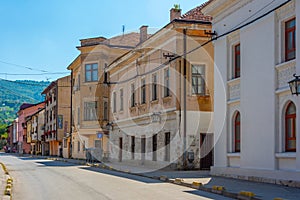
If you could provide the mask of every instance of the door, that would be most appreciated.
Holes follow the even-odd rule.
[[[141,139],[141,159],[143,165],[145,160],[146,145],[146,139],[147,138],[143,137]]]
[[[166,132],[168,133],[165,133],[165,161],[170,161],[170,132]]]
[[[123,144],[122,137],[120,137],[119,140],[119,162],[122,162],[122,152]]]
[[[200,169],[203,170],[210,170],[210,168],[213,164],[213,134],[209,134],[201,133],[200,136]]]
[[[155,134],[154,136],[153,134],[152,143],[152,148],[153,146],[152,150],[152,154],[153,158],[152,159],[153,161],[157,161],[157,134]]]

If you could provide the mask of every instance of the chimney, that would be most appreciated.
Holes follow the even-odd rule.
[[[176,8],[172,8],[170,11],[170,21],[174,21],[172,20],[177,19],[181,17],[181,9],[179,8],[180,9]]]
[[[140,27],[140,43],[145,42],[143,41],[147,40],[148,36],[147,30],[148,26],[144,25]]]

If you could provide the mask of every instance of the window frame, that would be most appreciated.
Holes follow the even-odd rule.
[[[238,43],[233,46],[233,62],[234,60],[233,67],[233,79],[238,78],[240,78],[241,72],[241,45],[242,44]],[[238,65],[237,63],[239,63],[239,66]],[[238,49],[239,47],[239,51]],[[238,61],[239,58],[239,62]]]
[[[145,78],[141,80],[141,104],[146,104],[146,82]]]
[[[164,69],[164,97],[169,97],[170,95],[170,87],[169,89],[170,85],[170,71],[169,67],[168,67]]]
[[[195,95],[206,95],[206,66],[203,64],[194,64],[190,67],[192,68],[191,73],[192,90],[192,94]],[[199,67],[204,69],[204,74],[199,73],[193,73],[193,68],[195,67]],[[196,78],[196,83],[194,86],[193,78]],[[199,84],[198,80],[200,80],[197,78],[201,78],[201,82]],[[199,88],[200,86],[202,91],[199,91]],[[198,72],[198,70],[196,71]]]
[[[296,142],[297,141],[296,134],[296,122],[297,118],[296,113],[296,105],[292,102],[290,102],[287,106],[285,110],[285,152],[296,152],[297,145]],[[291,105],[295,107],[295,113],[289,114],[287,113]],[[295,143],[295,148],[290,148],[288,144],[289,144],[289,141],[294,141]],[[292,127],[288,127],[288,124],[289,120],[292,120]],[[289,135],[288,130],[292,130],[292,137],[289,137],[290,133]]]
[[[122,87],[120,90],[120,95],[119,93],[120,99],[120,111],[123,111],[124,109],[124,91]]]
[[[237,112],[234,117],[233,127],[233,131],[234,137],[233,136],[234,142],[234,152],[236,153],[240,153],[241,151],[241,117],[240,112]],[[239,137],[237,137],[237,128],[239,128]],[[240,139],[237,139],[238,138]]]
[[[136,104],[135,99],[135,83],[132,83],[131,86],[131,107],[135,107],[135,102]]]
[[[113,100],[112,98],[113,102],[113,113],[116,113],[117,111],[117,96],[116,92],[113,92]]]
[[[158,89],[157,85],[158,87],[157,82],[157,74],[153,74],[152,77],[152,101],[158,100]]]
[[[98,101],[87,101],[89,102],[84,102],[84,121],[97,121],[98,119]],[[94,103],[94,106],[89,105],[87,104],[92,104],[90,103]]]
[[[99,66],[98,63],[87,63],[89,64],[85,64],[85,82],[97,82],[99,79],[98,74],[98,70]],[[96,68],[95,69],[93,68],[96,64]],[[88,66],[90,66],[90,69],[87,69]],[[94,77],[97,77],[95,81]],[[88,74],[89,76],[91,78],[88,78]],[[96,76],[93,74],[96,73]]]
[[[289,20],[284,23],[285,43],[285,60],[286,62],[292,60],[296,58],[296,19],[295,17]],[[291,34],[292,32],[292,45],[293,45],[292,49],[288,49],[289,40],[290,38],[288,37],[290,32]],[[287,26],[289,25],[287,24],[293,21],[295,21],[295,25],[293,27],[289,28]],[[294,57],[289,58],[289,53],[291,53],[294,52]]]

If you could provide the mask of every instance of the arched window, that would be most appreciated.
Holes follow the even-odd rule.
[[[240,152],[241,142],[240,144],[241,128],[240,122],[241,122],[240,114],[241,113],[237,112],[234,119],[234,152]]]
[[[290,102],[287,107],[286,109],[285,116],[285,150],[288,152],[295,152],[296,150],[296,108],[294,103]]]

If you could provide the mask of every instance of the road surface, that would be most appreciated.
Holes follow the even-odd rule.
[[[141,199],[146,200],[166,199],[179,200],[198,200],[215,199],[224,200],[229,199],[224,197],[176,185],[138,176],[80,165],[76,165],[68,163],[42,159],[38,159],[29,157],[17,157],[13,155],[4,154],[0,154],[0,162],[3,162],[6,166],[14,180],[13,195],[13,200],[75,200],[79,199],[90,200],[130,200],[134,199],[137,200]]]

